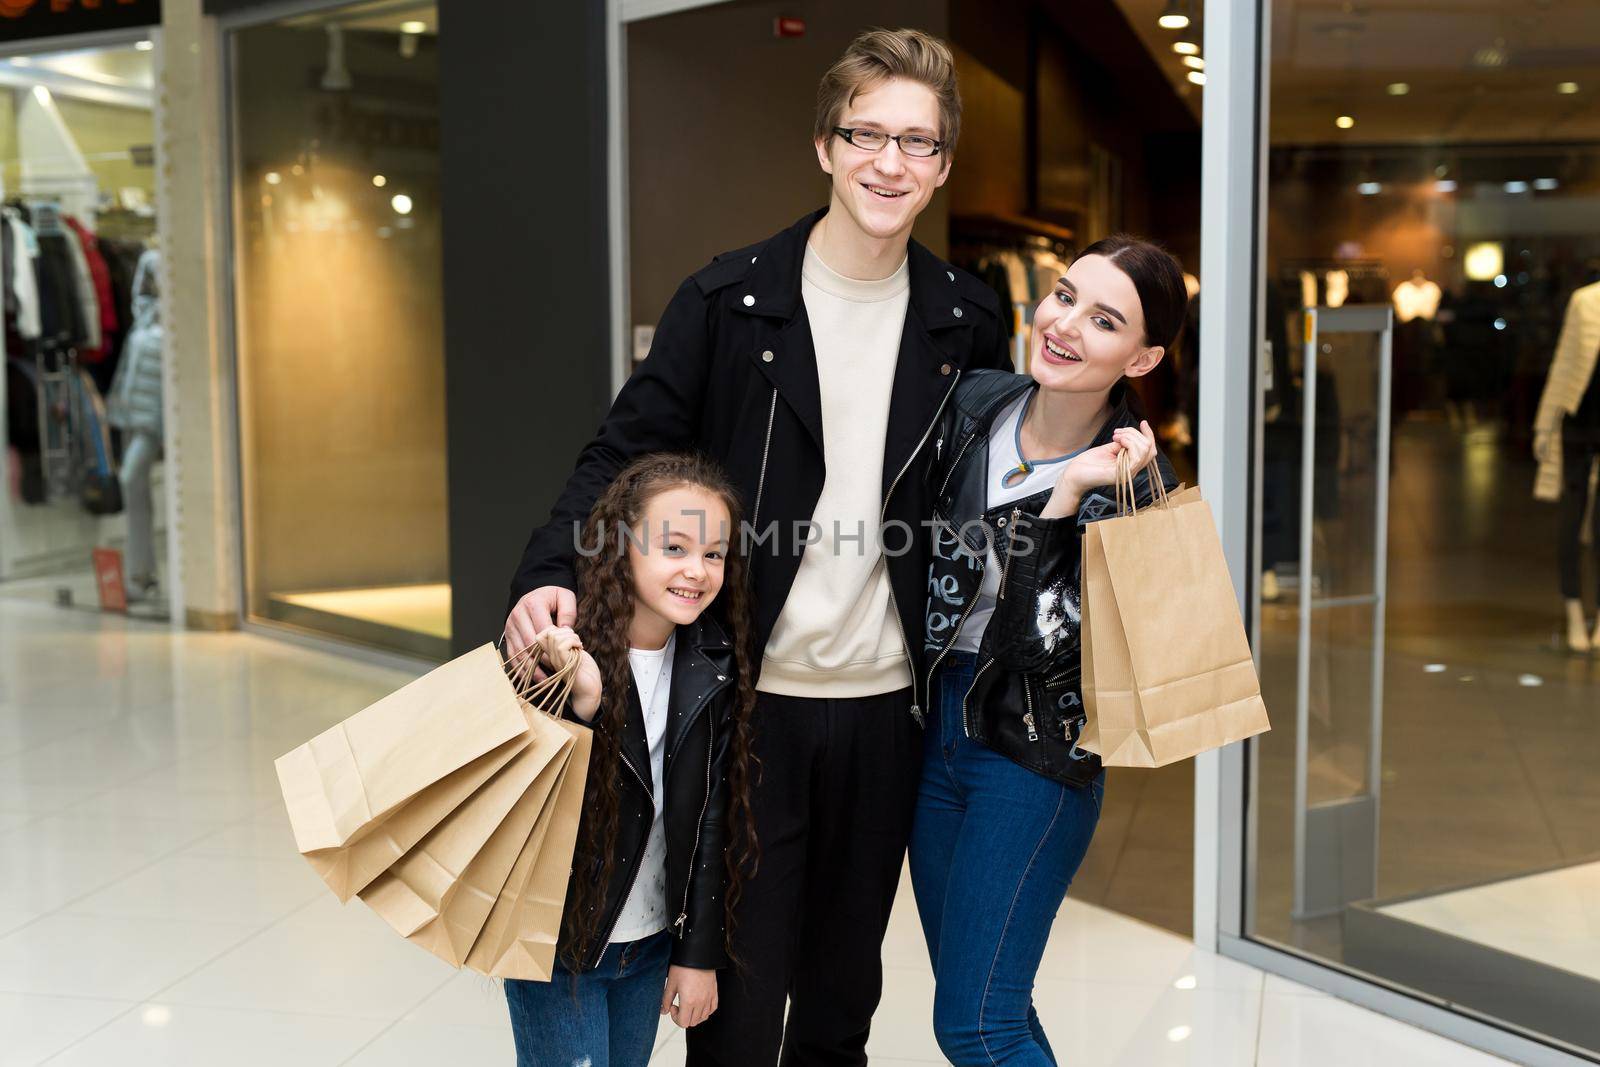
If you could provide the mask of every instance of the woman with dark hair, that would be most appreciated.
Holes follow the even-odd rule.
[[[1099,816],[1105,778],[1098,757],[1076,747],[1085,718],[1080,688],[1081,525],[1115,513],[1113,484],[1124,452],[1138,475],[1134,491],[1141,506],[1151,501],[1151,470],[1170,487],[1176,483],[1128,382],[1155,369],[1183,326],[1186,294],[1180,265],[1158,245],[1119,234],[1085,248],[1035,312],[1029,375],[982,370],[964,376],[939,428],[931,472],[936,528],[925,636],[930,700],[922,778],[910,853],[913,886],[936,978],[934,1029],[941,1048],[953,1065],[1054,1065],[1031,995],[1053,919],[1088,848]]]
[[[650,454],[631,462],[598,498],[582,531],[576,568],[585,613],[578,629],[550,626],[535,638],[541,658],[552,666],[580,656],[570,710],[595,732],[572,875],[561,923],[555,976],[550,983],[507,981],[506,987],[519,1067],[601,1062],[616,1067],[644,1067],[653,1049],[659,1015],[669,1014],[685,1029],[702,1023],[717,1007],[717,970],[734,962],[728,944],[743,874],[758,862],[751,809],[750,715],[754,702],[746,560],[739,550],[739,495],[714,461],[691,454]]]

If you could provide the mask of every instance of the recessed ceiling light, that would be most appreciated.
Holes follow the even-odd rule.
[[[1200,71],[1192,70],[1187,73],[1187,80],[1195,85],[1204,86],[1206,83],[1206,75]]]
[[[1387,89],[1388,94],[1392,96],[1401,96],[1408,95],[1410,91],[1410,85],[1404,82],[1396,82],[1388,84]]]
[[[1346,115],[1341,115],[1335,119],[1335,125],[1340,129],[1347,130],[1353,128],[1355,124],[1355,120],[1352,116]]]
[[[1564,95],[1571,95],[1579,92],[1579,86],[1577,82],[1560,82],[1557,87],[1557,92]]]
[[[1504,191],[1511,194],[1519,194],[1528,192],[1530,187],[1528,181],[1518,180],[1504,182]]]
[[[280,173],[275,172],[267,172],[264,177],[265,182],[270,185],[277,185],[282,181]]]
[[[1170,29],[1183,29],[1189,26],[1190,22],[1189,16],[1183,7],[1180,0],[1169,0],[1157,23],[1163,28]]]
[[[1456,191],[1458,187],[1456,181],[1449,179],[1443,179],[1435,182],[1435,187],[1436,191],[1443,193]]]
[[[139,51],[149,51],[153,50],[154,46],[153,42],[149,40],[141,40],[135,43],[134,48]]]
[[[1180,38],[1179,40],[1174,42],[1172,46],[1173,51],[1181,55],[1195,55],[1199,53],[1201,47],[1196,42]]]
[[[380,188],[384,187],[387,183],[387,179],[385,175],[381,174],[375,174],[371,179],[373,186]]]
[[[413,210],[413,202],[411,198],[404,194],[398,194],[391,198],[391,205],[394,211],[401,215],[407,215]]]
[[[1539,178],[1534,181],[1533,186],[1536,190],[1543,191],[1551,191],[1559,188],[1559,180],[1554,178]]]
[[[1502,67],[1506,62],[1507,56],[1503,47],[1499,43],[1495,45],[1481,48],[1474,53],[1472,61],[1475,66],[1490,69]]]
[[[1368,181],[1370,182],[1363,182],[1358,185],[1358,191],[1361,195],[1368,196],[1377,195],[1382,191],[1382,187],[1381,183]]]
[[[1186,67],[1195,70],[1205,70],[1205,62],[1203,58],[1197,55],[1190,55],[1183,58],[1183,62]]]
[[[426,32],[427,26],[425,22],[418,20],[411,20],[400,23],[400,32],[406,34],[417,35]]]

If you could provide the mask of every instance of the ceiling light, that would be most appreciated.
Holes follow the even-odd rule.
[[[1191,20],[1179,0],[1169,0],[1157,23],[1163,28],[1170,29],[1183,29],[1189,26]]]
[[[1205,60],[1196,54],[1183,57],[1183,62],[1186,67],[1195,70],[1204,70],[1205,66]]]
[[[1557,87],[1557,92],[1564,95],[1571,95],[1579,92],[1579,86],[1577,82],[1560,82]]]
[[[1503,274],[1498,274],[1493,280],[1494,287],[1503,289],[1507,286],[1508,282],[1507,276]]]
[[[1176,1043],[1182,1042],[1192,1035],[1192,1028],[1187,1025],[1181,1025],[1170,1029],[1167,1033],[1167,1038],[1169,1042]]]
[[[1200,71],[1192,70],[1187,73],[1187,80],[1195,85],[1202,86],[1206,85],[1206,75]]]
[[[1382,190],[1381,183],[1369,181],[1358,184],[1358,191],[1361,195],[1368,196],[1378,195]]]
[[[1497,242],[1480,242],[1470,247],[1466,252],[1463,263],[1467,279],[1487,282],[1503,272],[1503,246]]]
[[[1195,42],[1181,38],[1174,42],[1172,46],[1173,51],[1181,55],[1195,55],[1199,53],[1201,47]]]
[[[419,20],[403,21],[400,26],[400,32],[405,34],[416,35],[421,34],[426,32],[427,26],[425,22]]]
[[[377,174],[372,177],[372,183],[375,187],[382,188],[387,184],[387,179],[385,175]]]
[[[139,51],[145,52],[153,50],[154,46],[153,41],[147,40],[141,40],[135,43],[134,48]]]
[[[265,182],[270,185],[278,185],[281,181],[281,175],[277,172],[267,172],[264,177]]]
[[[1340,129],[1347,130],[1353,128],[1355,124],[1355,120],[1352,116],[1346,115],[1341,115],[1335,119],[1335,125]]]
[[[1387,87],[1387,93],[1392,96],[1401,96],[1408,95],[1410,91],[1410,87],[1408,83],[1402,82],[1390,83]]]
[[[404,194],[396,194],[391,200],[391,205],[396,213],[403,215],[409,215],[413,208],[413,202],[411,198]]]
[[[1449,179],[1443,179],[1435,182],[1435,190],[1442,193],[1453,192],[1457,190],[1457,181]]]
[[[1474,54],[1472,60],[1474,65],[1481,68],[1492,69],[1504,66],[1508,57],[1503,47],[1498,42],[1496,45],[1479,48]]]
[[[1504,183],[1504,192],[1511,194],[1519,194],[1529,192],[1529,183],[1521,180],[1512,180]]]
[[[1533,181],[1533,186],[1536,190],[1543,191],[1551,191],[1559,188],[1560,182],[1554,178],[1540,178]]]

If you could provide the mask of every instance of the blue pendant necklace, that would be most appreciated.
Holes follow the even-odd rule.
[[[1021,484],[1034,471],[1041,467],[1052,465],[1070,460],[1082,452],[1083,448],[1050,459],[1029,461],[1022,457],[1021,431],[1037,389],[1029,393],[1014,429],[1014,446],[1019,462],[1004,475],[1001,481],[1002,487],[1009,489]]]

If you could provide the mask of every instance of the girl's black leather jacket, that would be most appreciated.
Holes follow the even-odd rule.
[[[1116,514],[1113,490],[1108,486],[1085,493],[1076,518],[1039,519],[1050,489],[996,508],[987,507],[988,439],[995,417],[1035,383],[1027,376],[981,369],[963,377],[939,427],[930,474],[935,526],[925,630],[927,685],[959,632],[961,620],[980,590],[991,544],[1002,570],[996,605],[980,643],[974,680],[963,703],[963,723],[968,736],[1035,772],[1072,786],[1086,785],[1100,772],[1100,758],[1075,747],[1085,719],[1080,683],[1080,580],[1083,524]],[[1109,443],[1116,427],[1138,426],[1140,419],[1125,382],[1112,389],[1112,411],[1090,447]],[[1135,486],[1141,508],[1151,501],[1148,475],[1141,472]],[[1157,457],[1163,480],[1171,489],[1177,480],[1164,457]]]

